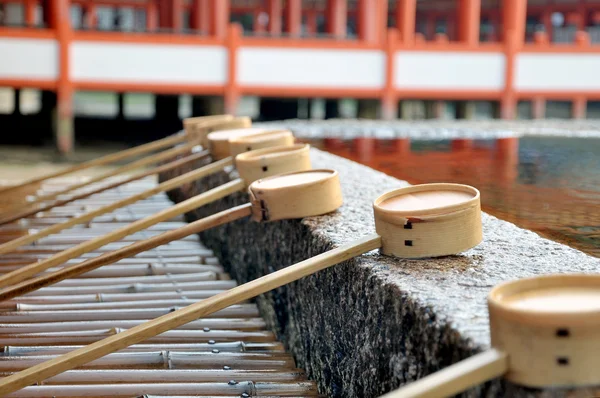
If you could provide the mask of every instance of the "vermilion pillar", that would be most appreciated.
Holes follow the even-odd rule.
[[[381,98],[381,117],[385,120],[392,120],[397,118],[398,114],[398,97],[395,88],[395,54],[397,50],[399,33],[397,29],[393,28],[387,31],[387,38],[385,42],[386,46],[386,71],[385,86],[383,94]]]
[[[199,0],[200,16],[199,22],[198,29],[204,33],[209,33],[212,27],[211,22],[211,4],[210,0]]]
[[[282,30],[282,0],[268,0],[268,12],[269,16],[268,23],[268,29],[269,33],[276,35],[281,34]]]
[[[313,9],[309,10],[308,10],[306,15],[307,17],[307,23],[306,21],[307,27],[307,32],[311,34],[316,34],[318,29],[317,28],[317,12]]]
[[[327,33],[336,37],[345,37],[347,32],[346,25],[347,27],[347,0],[328,0],[327,5],[327,12],[326,19]]]
[[[153,0],[149,0],[146,5],[146,30],[151,32],[156,30],[158,26],[158,8],[156,2]]]
[[[527,0],[503,0],[503,19],[502,23],[503,27],[503,37],[506,42],[509,31],[514,31],[516,35],[516,41],[522,45],[524,39],[526,22],[527,4]]]
[[[286,24],[287,32],[292,36],[298,36],[301,34],[302,16],[302,0],[287,0],[287,6],[285,14],[286,18]]]
[[[546,100],[542,97],[537,97],[532,99],[531,103],[532,109],[532,118],[535,119],[541,119],[545,118],[546,110]]]
[[[458,36],[459,41],[469,45],[475,45],[479,42],[480,20],[481,0],[460,0],[459,5]]]
[[[397,27],[400,32],[400,41],[405,44],[409,44],[414,42],[416,17],[416,0],[397,0],[396,7],[396,21]]]
[[[193,0],[190,13],[190,28],[196,30],[206,33],[209,29],[207,25],[210,16],[209,13],[209,4],[207,0]]]
[[[572,118],[577,119],[585,119],[586,115],[587,105],[587,101],[585,97],[577,97],[573,100],[572,105]]]
[[[551,11],[547,10],[544,10],[541,15],[540,17],[540,21],[543,26],[548,39],[548,40],[552,41],[553,32],[553,28],[551,20]]]
[[[378,38],[379,42],[383,42],[386,38],[388,27],[387,25],[388,23],[389,7],[388,0],[378,0],[378,10],[379,22],[377,32],[378,30]]]
[[[157,1],[158,19],[158,26],[162,29],[170,29],[172,26],[172,8],[168,1]]]
[[[59,69],[57,91],[57,105],[54,129],[58,148],[61,153],[68,153],[72,151],[74,142],[74,132],[73,97],[74,90],[70,78],[70,44],[73,36],[69,9],[70,0],[55,0],[50,2],[51,12],[51,26],[55,30],[59,48]]]
[[[215,36],[223,38],[227,35],[227,27],[229,23],[230,1],[228,0],[211,0],[211,4],[212,26],[211,33]]]
[[[505,77],[505,85],[503,94],[501,100],[501,117],[504,119],[514,119],[516,115],[516,110],[517,102],[514,89],[515,65],[516,54],[520,51],[524,43],[527,5],[527,0],[503,0],[503,38],[505,49],[506,66]]]
[[[90,29],[95,29],[97,26],[97,13],[96,6],[94,3],[90,2],[86,7],[85,23],[89,30]]]
[[[25,4],[25,22],[27,26],[33,26],[36,24],[35,11],[36,2],[33,0],[28,0]]]
[[[359,39],[363,41],[372,42],[377,41],[378,37],[377,30],[377,24],[379,20],[377,16],[379,8],[377,4],[377,0],[358,0],[358,5],[357,14],[358,22],[357,26]]]
[[[237,58],[238,50],[243,33],[242,26],[236,23],[229,25],[228,26],[227,44],[229,53],[229,62],[227,83],[225,87],[224,100],[224,109],[226,113],[235,115],[237,112],[238,103],[240,98],[240,91],[237,82]]]
[[[176,32],[181,32],[183,28],[183,0],[171,0],[171,28]]]

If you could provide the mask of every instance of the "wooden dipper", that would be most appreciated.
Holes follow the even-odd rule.
[[[208,141],[208,147],[214,160],[218,160],[244,152],[248,151],[248,146],[252,149],[258,149],[271,146],[280,145],[293,144],[293,136],[291,132],[286,137],[283,141],[280,136],[268,134],[285,130],[273,130],[262,128],[243,128],[241,129],[221,130],[210,133],[207,137]],[[251,145],[253,136],[259,136],[263,139],[259,141],[255,141],[254,148]],[[234,142],[235,153],[231,147],[231,142]]]
[[[183,119],[183,125],[185,134],[190,135],[195,134],[197,128],[201,128],[211,124],[221,124],[232,120],[235,118],[231,115],[227,114],[223,114],[221,115],[216,115],[195,117],[191,117]]]
[[[18,189],[22,192],[34,186],[47,179],[64,175],[91,167],[106,164],[161,148],[181,143],[188,143],[161,152],[150,155],[76,184],[70,185],[61,190],[43,195],[28,195],[26,203],[19,203],[4,210],[0,220],[0,225],[15,221],[41,211],[45,211],[57,206],[61,206],[74,200],[81,199],[80,193],[67,198],[61,197],[73,191],[121,174],[167,160],[173,159],[181,154],[188,154],[193,151],[197,144],[201,144],[205,149],[208,145],[207,136],[210,132],[222,129],[249,127],[252,121],[247,117],[235,118],[229,115],[215,115],[184,120],[185,134],[180,134],[127,150],[108,155],[94,160],[70,167],[62,171],[40,178],[33,179],[12,187],[6,190]],[[127,183],[123,182],[118,184],[109,184],[94,191],[97,193]],[[4,190],[0,186],[0,193]]]
[[[268,131],[248,136],[236,137],[229,139],[229,149],[232,156],[236,156],[242,153],[255,150],[273,146],[288,146],[294,144],[295,139],[291,131],[285,130],[271,130]]]
[[[24,294],[63,279],[83,273],[114,261],[114,257],[102,256],[96,257],[94,262],[86,262],[65,267],[59,271],[29,280],[27,279],[51,267],[56,266],[87,252],[98,248],[156,224],[192,210],[244,189],[253,182],[239,178],[188,199],[160,212],[139,220],[53,255],[41,261],[30,264],[0,276],[0,287],[5,288],[0,291],[0,300],[4,300]],[[310,164],[308,144],[291,147],[282,147],[272,148],[268,156],[263,156],[261,161],[240,162],[237,167],[242,170],[241,174],[249,178],[270,176],[283,169],[302,171],[310,169]],[[117,253],[124,258],[130,256],[131,252],[126,251]],[[85,270],[74,274],[74,269]],[[224,163],[224,159],[215,163]],[[293,186],[287,189],[292,190]]]
[[[306,144],[295,144],[253,150],[249,152],[241,153],[237,155],[235,161],[240,178],[250,183],[270,175],[275,175],[287,173],[299,170],[307,170],[311,169],[310,156],[310,146]],[[281,155],[285,153],[285,157]]]
[[[488,296],[492,348],[385,395],[386,398],[431,397],[443,397],[455,395],[471,387],[502,376],[514,383],[532,388],[567,388],[588,387],[600,384],[600,357],[597,353],[600,349],[600,275],[561,274],[534,277],[503,283],[493,288]]]
[[[375,249],[382,247],[382,237],[377,234],[370,234],[352,243],[331,250],[264,276],[202,301],[134,327],[124,332],[17,373],[0,380],[0,393],[9,393],[33,383],[38,382],[149,338],[248,299]],[[333,210],[342,204],[342,199],[337,172],[329,170],[312,170],[314,171],[294,173],[258,180],[251,184],[249,188],[251,203],[233,208],[192,223],[194,232],[201,231],[251,214],[255,220],[270,221],[287,218],[317,215]],[[161,235],[149,239],[154,240],[153,245],[168,243],[166,239],[161,240]],[[181,235],[176,235],[172,239],[179,239]]]
[[[406,258],[418,258],[450,255],[462,252],[475,246],[481,242],[482,238],[480,195],[478,190],[466,185],[442,183],[410,186],[389,192],[376,199],[374,203],[374,211],[376,230],[382,237],[382,254]]]
[[[148,190],[94,210],[61,223],[53,225],[32,235],[26,235],[0,245],[0,254],[9,252],[23,245],[34,242],[38,239],[82,223],[87,222],[98,216],[131,204],[161,192],[170,190],[195,180],[220,171],[234,164],[234,157],[228,156],[210,164],[184,174]],[[284,172],[289,172],[299,170],[305,170],[307,166],[301,164],[303,159],[309,164],[307,147],[304,153],[286,153],[287,149],[280,148],[264,159],[270,163],[274,162],[272,167],[280,167],[276,169],[260,171],[252,165],[246,166],[242,172],[247,172],[242,178],[249,183],[256,179]],[[282,142],[281,135],[269,135],[269,130],[244,129],[243,138],[248,140],[254,135],[261,135],[260,146],[264,148],[271,146],[278,146]],[[212,145],[221,153],[229,148],[229,144],[222,140],[231,136],[235,137],[240,134],[238,130],[230,130],[226,133],[217,135],[213,140],[219,143]],[[35,214],[37,210],[27,212],[15,213],[7,220],[14,221],[25,215]],[[242,138],[237,141],[243,148],[253,145],[252,141],[246,144]],[[166,168],[161,166],[157,170],[161,171]],[[282,150],[282,157],[276,154]],[[290,140],[286,133],[286,143]],[[267,164],[262,166],[268,168]],[[0,286],[2,286],[1,277]]]
[[[314,272],[314,264],[319,264],[333,256],[337,262],[356,256],[356,250],[360,251],[364,250],[364,244],[355,244],[356,249],[341,252],[337,249],[309,260],[307,265],[300,264],[287,268],[182,308],[89,345],[0,379],[0,394],[4,395],[74,368],[187,323],[240,301],[245,300]],[[268,214],[266,222],[291,217],[313,216],[336,210],[342,203],[341,189],[337,172],[332,170],[315,170],[277,176],[259,180],[250,185],[249,190],[254,198],[261,197],[264,202],[256,201],[224,211],[197,221],[186,226],[129,246],[152,242],[159,245],[173,239],[179,239],[180,234],[191,234],[251,215],[263,219],[262,213]],[[310,195],[297,195],[298,192],[310,192]],[[285,199],[286,205],[280,204]],[[271,208],[272,203],[278,207]]]
[[[199,120],[195,122],[188,122],[188,125],[186,129],[186,133],[188,132],[198,139],[200,143],[204,148],[208,148],[208,135],[213,132],[223,130],[250,128],[252,123],[250,117],[224,117],[210,120]]]

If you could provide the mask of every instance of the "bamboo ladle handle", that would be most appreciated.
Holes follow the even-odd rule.
[[[37,382],[47,379],[65,371],[69,370],[167,331],[261,294],[372,250],[379,248],[381,244],[381,239],[379,235],[374,234],[365,237],[353,243],[342,246],[262,277],[173,312],[162,316],[102,340],[4,378],[0,380],[0,394],[7,394]]]
[[[244,180],[236,179],[213,189],[207,192],[200,194],[157,213],[124,226],[106,234],[82,243],[54,255],[40,262],[33,263],[1,276],[0,279],[0,287],[6,287],[12,284],[20,282],[32,276],[49,268],[63,263],[69,260],[77,257],[87,252],[91,251],[163,221],[168,220],[231,194],[245,188]],[[217,164],[211,164],[210,170],[218,169]]]
[[[179,134],[169,137],[121,151],[98,158],[68,167],[64,169],[38,177],[33,178],[16,185],[4,186],[0,186],[0,194],[26,187],[27,186],[45,181],[45,180],[62,176],[93,167],[107,164],[165,147],[171,146],[189,139],[189,136],[182,134]]]
[[[256,200],[251,184],[250,191],[250,203],[241,207],[244,215],[255,215],[254,212],[258,212],[263,216],[263,210],[269,208],[268,212],[270,220],[296,218],[309,215],[322,214],[329,212],[341,205],[341,195],[337,178],[337,173],[333,172],[318,184],[313,183],[297,184],[297,187],[288,186],[285,190],[265,195],[267,188],[255,188],[264,198]],[[67,278],[73,277],[92,270],[102,266],[139,253],[191,234],[199,232],[213,226],[199,220],[191,224],[130,245],[115,251],[109,252],[74,265],[66,266],[52,273],[39,276],[8,287],[0,292],[0,300],[6,300],[35,290]],[[289,163],[302,171],[290,174],[296,176],[302,174],[306,166],[300,157],[300,162],[294,161]],[[290,200],[285,201],[289,208],[283,209],[278,207],[288,195],[293,196],[298,203],[290,203]],[[314,202],[303,196],[299,191],[321,198],[320,205],[315,205]],[[210,196],[218,188],[203,193]],[[221,214],[226,218],[229,213],[226,211]],[[275,178],[286,178],[285,174]],[[247,180],[242,179],[238,181],[243,181],[245,186]],[[13,273],[22,272],[21,268]],[[232,214],[243,214],[236,211]],[[319,172],[325,174],[331,171]],[[33,263],[31,267],[38,266]],[[287,157],[288,151],[284,151]],[[294,154],[295,159],[298,154]]]
[[[18,211],[12,215],[4,218],[0,222],[0,224],[7,222],[11,222],[23,218],[28,217],[39,212],[47,211],[55,207],[62,206],[77,200],[80,200],[107,190],[115,188],[131,182],[136,181],[148,176],[161,173],[187,163],[199,160],[209,155],[209,151],[203,151],[168,163],[139,173],[123,180],[120,180],[110,184],[101,186],[95,189],[84,192],[80,194],[74,195],[62,200],[58,200],[51,203],[40,206],[35,205],[31,207],[27,207]]]
[[[496,349],[491,349],[471,357],[448,367],[431,375],[425,377],[406,386],[386,394],[379,398],[420,398],[447,397],[455,395],[470,388],[505,374],[508,369],[508,355],[505,353]]]
[[[36,205],[41,202],[54,199],[69,192],[76,190],[114,176],[152,164],[160,162],[190,151],[193,147],[197,145],[197,141],[175,148],[158,153],[138,160],[110,171],[101,174],[86,181],[76,184],[68,186],[62,190],[44,195],[38,196],[35,201],[27,203],[27,207]],[[23,205],[18,205],[7,209],[5,212],[10,214],[0,219],[0,225],[16,220],[10,213],[15,209],[21,209]]]
[[[165,192],[213,173],[233,164],[232,159],[223,159],[164,182],[150,189],[96,209],[77,217],[72,218],[64,222],[47,227],[33,234],[23,236],[0,245],[0,254],[8,253],[23,245],[31,243],[42,238],[79,224],[93,220],[94,218],[152,196],[161,192]]]
[[[246,217],[251,215],[251,204],[247,203],[215,214],[188,224],[184,226],[132,244],[120,249],[112,251],[79,263],[64,267],[52,273],[46,273],[39,276],[8,287],[0,291],[0,301],[8,300],[28,293],[63,280],[68,278],[72,278],[100,267],[137,254],[199,232]]]

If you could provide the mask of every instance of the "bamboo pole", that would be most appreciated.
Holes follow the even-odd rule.
[[[152,196],[161,192],[168,191],[185,184],[219,171],[233,164],[233,160],[229,158],[215,162],[172,179],[160,184],[155,187],[113,203],[91,211],[80,216],[72,218],[61,223],[52,225],[33,234],[23,236],[0,245],[0,254],[8,253],[23,245],[34,242],[39,239],[50,235],[82,223],[88,222],[98,216],[102,215]]]
[[[233,352],[255,352],[284,353],[285,351],[282,343],[278,342],[265,343],[243,342],[215,342],[215,344],[200,343],[162,344],[137,344],[121,351],[125,353],[130,352],[178,351],[193,352],[209,352],[213,349],[218,349],[222,352],[232,353]],[[69,345],[65,346],[5,346],[3,350],[0,350],[4,355],[13,356],[52,355],[60,355],[84,347],[81,345]]]
[[[220,352],[218,356],[210,355],[200,352],[185,352],[153,350],[144,352],[125,352],[110,354],[89,364],[86,369],[126,368],[134,369],[139,367],[160,369],[165,367],[165,356],[168,356],[174,368],[185,369],[195,368],[206,369],[212,369],[226,365],[239,369],[264,369],[295,368],[292,355],[275,352],[254,353],[248,352],[241,353],[237,352]],[[42,352],[38,355],[30,356],[22,356],[8,360],[0,360],[0,371],[16,371],[25,369],[30,366],[52,359],[58,355],[54,354],[46,354]],[[244,325],[241,321],[232,323],[228,320],[216,322],[212,324],[221,325],[229,329],[239,329]],[[257,331],[265,327],[263,320],[259,318],[255,322]],[[195,329],[204,329],[196,322],[191,322],[199,325]]]
[[[209,155],[209,151],[203,151],[168,163],[164,165],[145,171],[136,174],[128,178],[84,192],[80,194],[71,196],[69,198],[52,202],[38,207],[26,208],[0,220],[0,224],[14,221],[28,217],[39,212],[46,211],[59,206],[63,206],[74,201],[83,199],[102,192],[111,189],[139,180],[146,177],[164,172],[191,162],[199,160]]]
[[[139,253],[162,245],[189,235],[197,233],[217,226],[243,218],[251,215],[251,204],[244,204],[212,215],[171,231],[134,243],[118,250],[109,252],[80,263],[64,267],[57,271],[43,274],[39,276],[10,286],[0,291],[0,301],[7,300],[30,292],[66,279],[74,277],[98,268],[104,265],[113,263],[121,259],[134,256]],[[203,194],[210,195],[212,191],[220,188],[216,188]]]
[[[391,392],[382,396],[381,398],[393,398],[446,397],[453,396],[463,391],[487,381],[505,374],[508,369],[508,355],[504,352],[493,349],[480,353],[412,383],[407,386]]]
[[[169,208],[147,217],[129,224],[103,235],[75,246],[67,250],[58,253],[44,260],[30,264],[0,277],[0,287],[5,287],[22,281],[38,273],[77,257],[85,253],[96,249],[108,243],[113,242],[133,233],[137,232],[157,223],[168,220],[174,217],[185,213],[245,188],[245,184],[243,180],[237,179],[222,185],[208,192],[200,194]]]
[[[240,302],[250,299],[266,292],[367,252],[381,247],[381,236],[372,234],[350,244],[342,246],[239,286],[200,302],[159,317],[153,320],[69,353],[14,374],[0,379],[0,394],[7,394],[54,376],[60,373],[80,366],[111,353],[148,339],[169,330],[206,316]]]
[[[190,143],[155,154],[138,160],[110,171],[101,174],[88,180],[72,185],[68,186],[64,189],[36,197],[36,200],[28,203],[27,207],[34,206],[42,202],[54,199],[67,193],[84,187],[101,181],[105,179],[156,163],[172,158],[190,151],[197,145],[197,140]],[[8,214],[0,219],[0,225],[15,221],[14,215]],[[7,208],[3,213],[11,213],[17,209],[22,209],[23,205],[18,205]]]
[[[186,141],[189,137],[185,134],[178,134],[135,147],[78,164],[66,168],[49,174],[27,180],[19,184],[7,186],[0,186],[0,194],[23,188],[30,185],[42,182],[49,179],[59,177],[89,168],[109,164],[120,160],[139,155],[158,149],[174,145]]]

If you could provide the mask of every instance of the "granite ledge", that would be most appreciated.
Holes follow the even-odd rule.
[[[374,251],[261,296],[257,300],[262,315],[295,356],[298,366],[306,369],[311,379],[317,380],[321,394],[334,397],[375,397],[485,349],[490,345],[486,296],[492,286],[504,281],[541,274],[574,272],[591,273],[600,270],[600,260],[483,213],[484,241],[479,246],[460,255],[426,260],[403,260],[386,257]],[[337,212],[324,216],[262,224],[243,220],[201,233],[203,242],[215,252],[232,276],[242,283],[354,240],[374,231],[372,201],[382,193],[407,183],[348,160],[312,148],[313,168],[333,168],[339,170],[345,203]],[[522,388],[500,380],[496,380],[466,392],[463,396],[564,397],[568,392],[559,390],[543,391]],[[171,199],[178,201],[204,191],[237,176],[234,170],[197,181],[170,193]],[[247,201],[246,193],[239,193],[201,208],[187,215],[191,221]],[[173,176],[163,174],[162,181]]]

